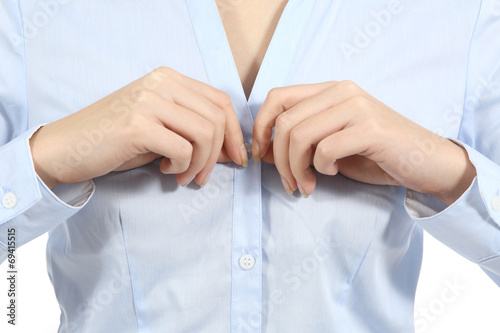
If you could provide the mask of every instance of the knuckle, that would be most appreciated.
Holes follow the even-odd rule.
[[[283,131],[289,131],[292,121],[290,118],[291,118],[291,115],[285,112],[279,115],[276,120],[275,125],[276,130]]]
[[[218,108],[216,108],[213,113],[214,121],[217,126],[221,126],[224,127],[226,123],[226,116],[224,111]]]
[[[181,173],[185,172],[189,169],[190,163],[190,161],[183,161],[183,163],[179,165],[177,172],[177,173]]]
[[[145,114],[138,112],[132,112],[124,119],[125,121],[125,125],[130,128],[134,128],[132,129],[137,130],[142,134],[144,130],[148,128],[150,124],[150,120],[149,119]]]
[[[348,80],[345,80],[338,83],[339,88],[340,88],[345,91],[352,93],[354,93],[358,91],[359,89],[358,85],[356,84],[352,81]]]
[[[141,90],[139,94],[139,98],[133,99],[130,103],[130,107],[134,115],[149,115],[154,114],[154,111],[158,109],[158,106],[165,106],[164,102],[157,94],[150,90]]]
[[[199,141],[203,143],[207,141],[212,142],[213,139],[215,134],[216,129],[215,125],[207,121],[199,132]]]
[[[268,100],[274,101],[279,99],[279,98],[281,94],[282,88],[276,87],[274,88],[273,88],[269,91],[267,96]]]
[[[231,99],[228,93],[222,91],[218,91],[215,97],[216,102],[219,107],[223,109],[230,108],[232,107],[232,104]]]
[[[371,117],[366,117],[368,118],[364,119],[363,126],[363,132],[368,134],[372,136],[380,134],[384,131],[384,129],[378,122],[375,118]]]
[[[171,75],[175,73],[176,73],[176,71],[168,67],[164,66],[160,66],[155,69],[154,69],[152,73],[163,75]]]
[[[298,127],[293,128],[290,133],[290,140],[292,144],[297,145],[303,143],[307,138],[307,131],[300,126],[296,126]]]
[[[350,100],[350,103],[358,110],[362,111],[366,111],[371,107],[370,102],[366,97],[357,95],[359,96],[352,97]]]
[[[178,75],[178,72],[168,67],[161,66],[155,69],[143,78],[142,83],[143,81],[143,86],[148,87],[151,89],[154,89],[167,83],[172,81],[172,77]]]
[[[321,142],[317,145],[315,155],[315,161],[317,157],[321,161],[329,160],[333,158],[333,153],[332,148],[322,142]]]
[[[144,113],[138,112],[135,108],[131,108],[126,112],[122,113],[119,118],[116,119],[120,130],[128,136],[134,136],[139,134],[142,135],[144,134],[143,130],[149,126],[148,118]]]
[[[317,156],[315,156],[314,159],[313,164],[316,171],[322,174],[332,174],[330,171],[331,166],[328,164],[324,163],[324,162],[319,160]]]
[[[145,87],[140,86],[142,87],[137,87],[134,91],[134,97],[135,95],[137,101],[142,102],[153,102],[157,101],[159,97],[151,90]]]
[[[193,148],[192,146],[189,142],[185,141],[187,142],[180,143],[178,148],[178,152],[176,157],[179,162],[184,166],[188,167],[193,153]]]

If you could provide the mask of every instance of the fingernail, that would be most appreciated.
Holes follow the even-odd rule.
[[[289,195],[293,195],[294,191],[292,191],[291,187],[288,181],[282,176],[281,175],[281,180],[284,187],[286,191]]]
[[[254,142],[252,154],[253,160],[255,163],[259,163],[260,161],[260,148],[258,143],[256,142]]]
[[[195,177],[194,175],[193,177],[183,184],[180,185],[183,187],[184,187],[191,183]]]
[[[240,148],[240,155],[242,163],[242,166],[246,168],[248,165],[248,155],[247,146],[246,148],[245,144],[242,144]]]
[[[297,183],[298,187],[300,192],[304,198],[308,198],[309,196],[301,185],[302,184]]]
[[[211,176],[211,172],[204,178],[203,182],[199,185],[202,189],[204,187],[209,180],[210,176]]]

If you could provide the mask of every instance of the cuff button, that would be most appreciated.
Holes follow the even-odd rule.
[[[17,198],[14,193],[9,192],[5,194],[2,199],[2,203],[5,208],[14,208],[17,204]]]

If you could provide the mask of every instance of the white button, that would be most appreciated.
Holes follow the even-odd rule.
[[[498,211],[500,211],[500,196],[494,196],[492,199],[491,205],[492,205],[493,210]]]
[[[16,206],[17,204],[17,198],[13,193],[9,192],[4,195],[2,199],[2,203],[5,208],[12,208]]]
[[[249,270],[253,268],[255,264],[255,260],[254,257],[248,254],[246,254],[241,257],[239,261],[240,267],[245,270]]]
[[[247,151],[248,157],[251,158],[252,156],[252,144],[250,143],[246,143],[244,144]]]

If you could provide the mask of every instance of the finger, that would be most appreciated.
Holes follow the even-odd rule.
[[[160,155],[153,153],[145,153],[147,154],[143,154],[139,155],[132,159],[124,163],[118,167],[113,170],[115,171],[123,171],[139,167],[148,164],[157,159],[161,157]]]
[[[329,128],[329,124],[313,117],[318,114],[335,105],[346,101],[350,95],[344,95],[331,92],[337,86],[334,84],[315,95],[300,102],[288,110],[277,117],[275,127],[273,148],[274,146],[274,161],[279,171],[281,176],[285,178],[284,184],[288,183],[293,191],[299,186],[289,165],[291,158],[289,154],[293,151],[290,147],[290,137],[291,131],[305,121],[312,118],[310,132],[312,134],[320,134],[316,130],[315,126],[320,126],[325,129]],[[301,136],[302,144],[309,141],[310,137],[305,137]],[[313,177],[312,173],[309,177]],[[328,135],[323,133],[322,135]]]
[[[298,185],[293,175],[289,165],[290,158],[289,154],[290,148],[290,130],[302,121],[315,114],[322,111],[331,104],[330,99],[327,93],[329,87],[333,87],[336,82],[328,82],[324,84],[296,86],[289,88],[301,88],[300,91],[304,91],[302,97],[306,97],[306,99],[295,104],[286,111],[284,104],[282,104],[281,113],[275,118],[267,118],[267,126],[275,126],[273,148],[273,160],[282,178],[283,185],[288,192],[292,192],[296,190]],[[266,142],[262,151],[258,152],[262,156],[266,156],[270,145]],[[297,97],[301,93],[292,91],[292,99]],[[254,134],[259,131],[257,121],[254,127]],[[318,89],[323,89],[318,93],[313,95]],[[273,129],[268,127],[267,130],[271,133]],[[298,100],[292,100],[293,103]],[[274,100],[271,97],[270,101]]]
[[[289,167],[299,189],[304,196],[311,194],[314,190],[316,181],[316,177],[310,167],[314,152],[318,150],[317,144],[326,137],[343,129],[350,123],[352,115],[350,107],[341,107],[339,108],[332,108],[321,112],[303,121],[290,132],[290,141],[289,148],[290,152]]]
[[[337,161],[344,158],[356,155],[362,155],[367,151],[371,141],[369,137],[363,134],[359,128],[355,127],[350,127],[333,134],[327,137],[318,143],[316,151],[314,155],[313,162],[315,169],[319,172],[328,175],[334,175],[338,173],[338,165]]]
[[[197,114],[176,104],[164,101],[160,107],[153,108],[156,112],[157,117],[165,127],[171,130],[185,138],[192,144],[193,150],[193,154],[189,168],[184,172],[176,177],[182,186],[187,185],[203,168],[206,165],[211,153],[215,134],[215,126],[209,121]]]
[[[341,82],[335,82],[322,91],[298,103],[288,110],[277,117],[275,126],[274,139],[274,152],[275,163],[281,175],[285,178],[284,185],[289,184],[293,189],[298,187],[304,195],[308,195],[309,190],[304,190],[304,186],[312,186],[315,182],[315,176],[309,168],[304,171],[308,177],[302,180],[304,184],[298,184],[289,165],[290,161],[290,154],[293,150],[290,147],[290,131],[303,122],[327,109],[332,109],[338,107],[339,110],[346,109],[353,109],[355,105],[351,105],[355,98],[366,100],[367,94],[356,85],[350,81],[343,81]],[[329,135],[315,129],[319,126],[327,131],[330,127],[328,122],[322,122],[320,118],[320,121],[313,120],[311,130],[303,132],[319,135]],[[300,145],[309,142],[310,137],[302,135]],[[303,162],[305,165],[309,159],[307,158]],[[350,111],[347,115],[351,116]],[[315,144],[319,140],[315,140]]]
[[[224,146],[228,154],[235,163],[244,167],[248,166],[248,154],[244,142],[243,134],[241,128],[238,118],[228,94],[217,90],[216,93],[212,93],[206,96],[216,105],[224,111],[225,117]]]
[[[227,163],[232,162],[232,160],[228,154],[225,148],[226,147],[222,147],[217,163]]]
[[[205,166],[202,169],[196,176],[194,180],[201,186],[205,185],[209,178],[210,174],[218,159],[224,142],[226,121],[226,117],[225,112],[204,96],[199,94],[194,91],[183,86],[179,86],[178,91],[179,93],[172,96],[173,102],[190,110],[191,110],[207,120],[214,125],[215,130],[214,137],[209,156]]]
[[[276,88],[271,90],[258,113],[254,123],[252,153],[256,162],[267,153],[272,137],[272,128],[275,126],[276,118],[284,112],[303,100],[308,98],[318,93],[335,84],[335,82],[325,82],[325,83],[302,85],[298,85],[281,88]]]
[[[185,172],[189,167],[191,160],[193,149],[191,143],[181,136],[167,129],[160,125],[148,129],[148,135],[144,136],[144,147],[149,151],[165,157],[160,164],[160,170],[166,174],[173,174]]]
[[[225,126],[224,145],[231,159],[237,164],[244,166],[248,166],[248,156],[244,144],[244,140],[240,124],[230,98],[228,94],[200,81],[188,77],[183,75],[175,76],[179,83],[199,93],[204,96],[215,105],[224,111],[226,117],[225,120]]]
[[[273,157],[274,152],[273,145],[272,142],[268,149],[266,154],[261,158],[263,162],[270,164],[275,164],[274,159],[274,155]]]
[[[209,157],[205,165],[195,177],[194,180],[202,187],[208,180],[211,172],[217,161],[224,141],[226,116],[224,111],[217,106],[204,96],[193,90],[193,87],[187,87],[176,80],[170,81],[168,86],[158,85],[154,87],[153,91],[165,100],[170,101],[191,111],[199,115],[214,125],[215,130],[213,143],[209,151]],[[183,76],[176,72],[172,75],[179,79]]]
[[[364,156],[358,155],[354,155],[337,160],[338,170],[339,173],[348,178],[361,182],[378,185],[390,185],[397,186],[401,185],[396,179],[383,170],[377,163]]]

